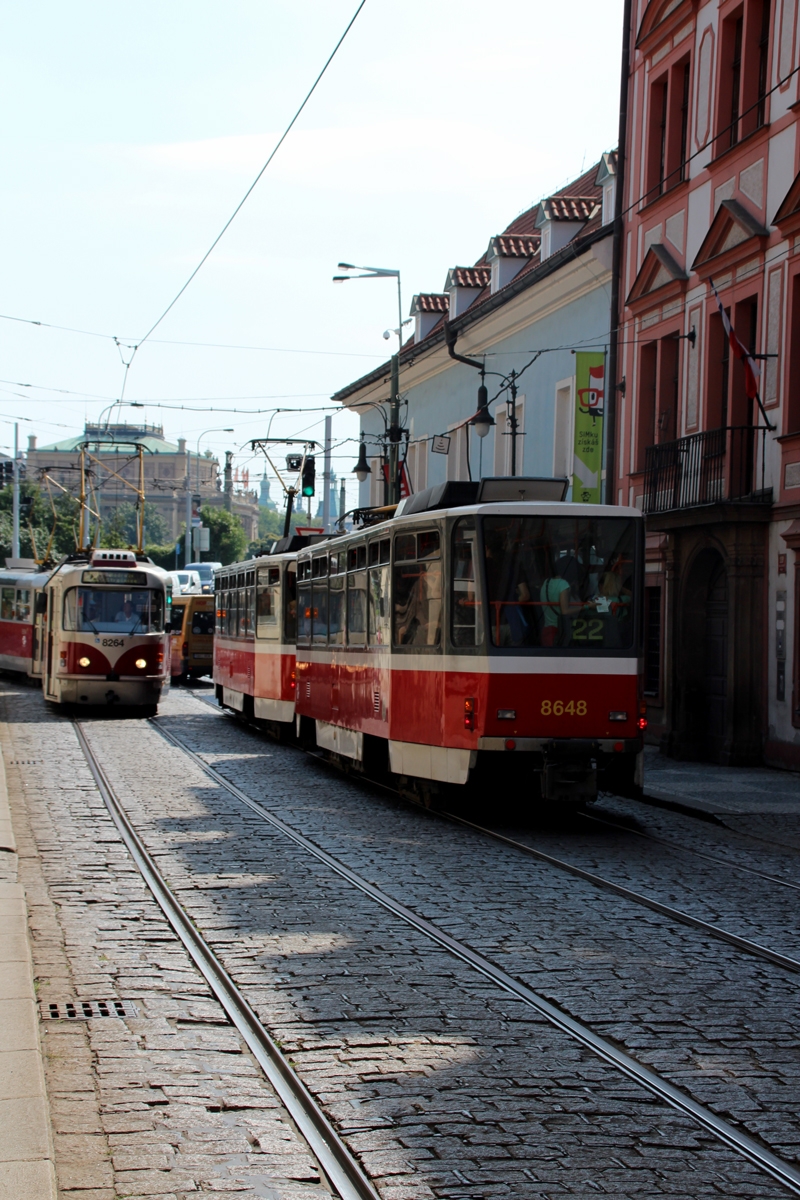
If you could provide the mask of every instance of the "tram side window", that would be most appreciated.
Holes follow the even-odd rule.
[[[3,587],[0,597],[0,619],[7,620],[11,620],[15,619],[15,591],[13,587]]]
[[[285,607],[284,622],[284,638],[287,643],[292,644],[297,640],[297,576],[292,564],[287,568],[284,578]]]
[[[475,647],[483,644],[484,637],[481,599],[477,588],[478,570],[477,539],[475,518],[461,518],[454,527],[453,538],[451,612],[451,638],[453,646],[461,648]]]
[[[312,619],[312,641],[316,644],[326,645],[327,641],[328,629],[328,594],[327,581],[323,579],[315,580],[312,592],[312,604],[313,608]]]
[[[31,617],[30,589],[17,589],[16,600],[16,619],[22,621],[30,621]]]
[[[312,598],[310,586],[305,585],[298,588],[297,616],[297,644],[310,644],[312,624]]]
[[[255,591],[254,587],[244,587],[239,590],[238,605],[239,618],[238,627],[238,636],[245,637],[251,635],[254,625]]]
[[[347,580],[348,589],[347,594],[347,639],[349,645],[362,645],[366,644],[367,620],[367,571],[359,570],[348,575]],[[366,552],[367,547],[360,547]]]
[[[439,533],[436,529],[415,534],[402,534],[395,537],[395,561],[393,581],[393,641],[395,646],[441,647],[442,597],[442,570]]]
[[[346,634],[346,601],[345,578],[342,574],[331,578],[328,600],[328,621],[329,641],[331,645],[344,645]]]
[[[280,568],[259,568],[256,602],[256,634],[257,638],[275,639],[279,638],[279,619],[281,598],[280,585]]]
[[[227,593],[226,614],[226,632],[228,636],[236,636],[236,632],[238,627],[238,604],[237,602],[238,594],[236,590],[231,590]]]
[[[390,568],[386,566],[372,567],[369,572],[369,639],[370,645],[381,646],[388,646],[390,642]]]

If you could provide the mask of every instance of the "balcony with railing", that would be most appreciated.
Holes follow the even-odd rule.
[[[764,505],[772,503],[772,489],[765,486],[765,427],[735,426],[710,430],[682,437],[673,441],[647,447],[644,477],[643,511],[647,514],[665,513],[677,510],[732,502]]]

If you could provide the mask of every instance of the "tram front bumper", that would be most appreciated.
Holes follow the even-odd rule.
[[[146,679],[136,678],[118,678],[111,680],[105,676],[92,679],[80,678],[60,679],[59,684],[60,697],[62,703],[92,706],[105,706],[150,705],[157,704],[161,697],[163,688],[163,679],[159,677]]]

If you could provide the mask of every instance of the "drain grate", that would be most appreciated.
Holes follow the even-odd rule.
[[[138,1011],[135,1005],[129,1000],[111,999],[113,1000],[71,1000],[59,1002],[42,1002],[40,1006],[41,1017],[45,1020],[80,1020],[104,1017],[114,1017],[121,1018],[138,1016]]]

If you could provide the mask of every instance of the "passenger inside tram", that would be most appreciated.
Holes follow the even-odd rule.
[[[164,599],[162,593],[149,589],[139,589],[127,592],[83,587],[67,589],[64,598],[64,629],[68,631],[123,634],[162,632],[164,625]]]
[[[566,648],[575,650],[626,649],[633,645],[633,568],[636,549],[633,522],[619,518],[571,518],[498,516],[484,518],[484,549],[489,612],[488,626],[492,643],[499,647]]]

